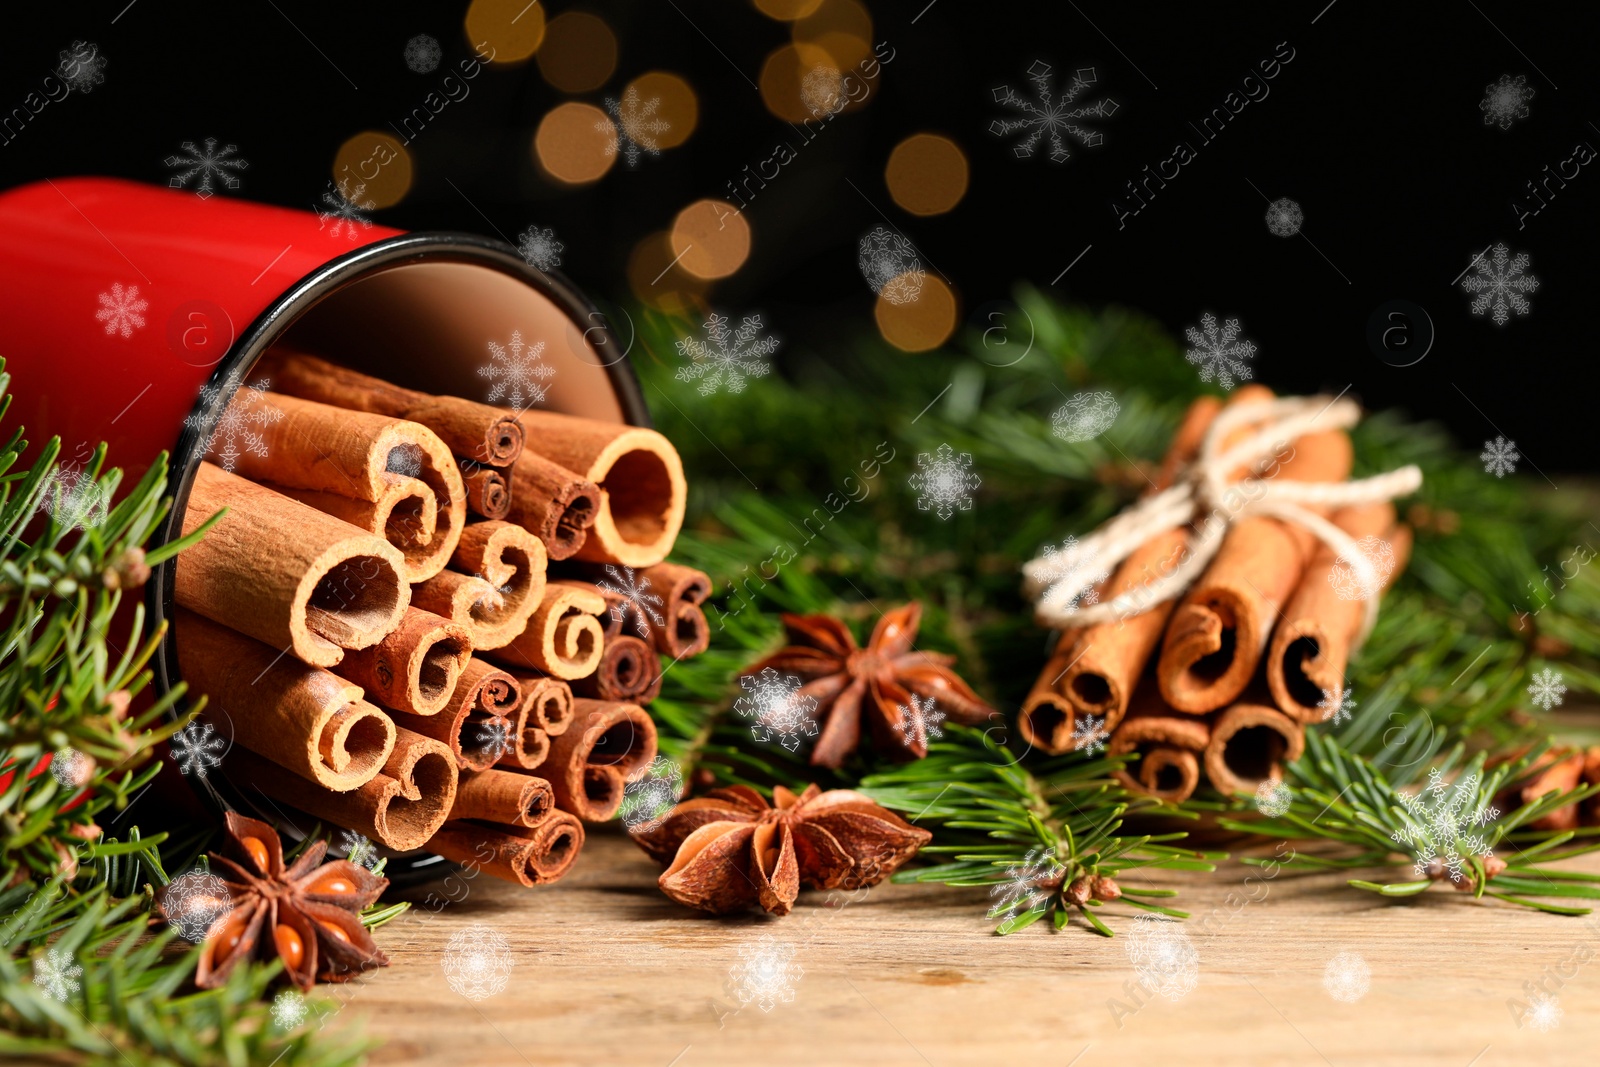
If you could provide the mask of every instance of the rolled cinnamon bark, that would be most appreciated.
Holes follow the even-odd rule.
[[[533,669],[563,680],[581,678],[594,672],[604,651],[604,632],[598,616],[607,610],[604,598],[595,593],[570,584],[551,582],[546,585],[541,603],[522,634],[505,646],[489,653],[495,660],[521,670]]]
[[[402,555],[386,541],[204,461],[197,468],[183,524],[188,534],[221,508],[229,510],[214,529],[177,559],[175,593],[179,605],[279,649],[286,649],[305,663],[326,668],[339,663],[347,650],[371,647],[397,626],[411,599]]]
[[[262,360],[261,369],[271,377],[273,391],[354,410],[405,419],[427,426],[453,451],[481,463],[504,467],[514,462],[522,450],[525,433],[512,412],[456,397],[435,396],[410,390],[358,373],[310,355],[275,349]]]
[[[598,665],[591,675],[571,681],[572,692],[582,697],[645,704],[659,696],[662,680],[662,669],[659,657],[653,646],[640,638],[623,634],[606,637]]]
[[[287,774],[275,763],[238,746],[226,758],[230,781],[257,789],[268,796],[335,825],[358,831],[384,846],[402,851],[420,847],[442,827],[454,802],[457,785],[456,762],[448,749],[436,740],[397,727],[395,746],[379,775],[353,791],[334,792],[295,774]]]
[[[383,767],[395,745],[395,726],[378,708],[362,699],[362,689],[324,670],[311,666],[180,607],[175,615],[179,667],[192,692],[210,696],[205,716],[233,741],[332,791],[350,791],[372,780]]]
[[[507,518],[511,505],[510,486],[504,474],[496,468],[476,464],[458,458],[458,465],[461,469],[469,511],[486,519],[503,520]]]
[[[424,718],[406,717],[405,726],[447,745],[460,770],[482,771],[494,765],[505,752],[517,744],[513,723],[524,700],[520,685],[512,675],[474,657],[466,665],[442,713]]]
[[[544,771],[552,785],[558,806],[586,821],[604,821],[614,816],[622,803],[627,776],[654,760],[657,750],[656,729],[645,710],[633,704],[575,698],[574,707],[576,726],[553,740]]]
[[[569,871],[583,845],[586,836],[580,821],[569,813],[558,810],[534,828],[493,826],[461,821],[447,823],[426,845],[427,849],[454,862],[479,867],[493,876],[528,887],[554,881]]]
[[[709,627],[702,607],[712,592],[712,583],[708,575],[694,568],[667,562],[643,569],[643,576],[655,589],[665,591],[665,624],[652,628],[652,641],[658,651],[676,660],[699,655],[709,647]]]
[[[1281,779],[1283,765],[1300,757],[1304,747],[1304,727],[1267,703],[1243,702],[1234,705],[1218,716],[1211,729],[1211,736],[1205,750],[1204,764],[1208,778],[1218,791],[1230,796],[1254,791],[1263,781]]]
[[[423,581],[445,567],[465,525],[465,491],[451,452],[438,437],[420,423],[326,405],[296,397],[273,395],[271,403],[285,417],[262,427],[263,452],[239,454],[234,470],[240,475],[261,482],[388,540],[405,554],[408,581]],[[434,496],[434,508],[413,506],[429,492]]]
[[[543,543],[516,524],[499,521],[486,521],[466,526],[451,560],[452,567],[413,587],[413,601],[420,607],[451,619],[468,629],[474,650],[501,648],[521,634],[542,601],[546,582],[546,553]]]
[[[1028,745],[1050,755],[1061,755],[1074,749],[1073,728],[1076,715],[1080,713],[1064,692],[1062,683],[1079,652],[1076,646],[1080,629],[1073,628],[1063,632],[1057,640],[1055,649],[1023,703],[1017,719],[1019,733]]]
[[[514,674],[524,694],[522,703],[512,720],[514,741],[499,758],[497,766],[517,770],[532,770],[541,766],[548,757],[551,737],[565,731],[572,719],[572,695],[566,683],[542,676]]]
[[[471,819],[530,828],[536,827],[555,811],[555,802],[551,784],[545,779],[527,774],[492,769],[479,772],[466,772],[461,774],[455,799],[450,815],[450,820]]]
[[[539,455],[600,486],[601,502],[588,536],[575,554],[580,559],[646,568],[664,560],[682,525],[686,501],[686,485],[681,460],[668,439],[653,430],[530,409],[521,413],[522,422],[531,439],[538,442]],[[515,473],[513,479],[513,513],[523,490]]]
[[[1139,689],[1151,688],[1149,695],[1141,692],[1134,696],[1135,708],[1127,713],[1107,745],[1107,755],[1115,756],[1138,752],[1141,758],[1132,772],[1123,768],[1114,773],[1129,790],[1155,796],[1171,803],[1178,803],[1189,798],[1198,786],[1201,754],[1209,743],[1211,726],[1204,718],[1172,713],[1159,699],[1147,678]]]
[[[571,558],[584,544],[600,512],[602,492],[590,479],[532,451],[526,451],[509,470],[509,506],[506,518],[523,526],[543,541],[551,561]]]
[[[1327,720],[1341,705],[1346,667],[1363,625],[1364,601],[1343,596],[1330,580],[1341,565],[1339,554],[1326,544],[1320,544],[1275,629],[1266,660],[1266,679],[1277,707],[1301,724]],[[1403,568],[1411,546],[1410,528],[1395,525],[1395,507],[1386,502],[1343,508],[1330,517],[1333,523],[1357,541],[1369,536],[1383,537],[1395,554],[1394,572],[1383,576],[1386,587]]]
[[[465,627],[412,605],[406,612],[397,628],[372,647],[347,654],[336,673],[365,688],[374,699],[385,706],[421,716],[434,715],[448,703],[472,654],[471,636]]]
[[[1206,570],[1173,611],[1158,660],[1158,676],[1162,694],[1174,710],[1202,715],[1237,700],[1255,673],[1282,605],[1298,584],[1312,553],[1315,535],[1295,524],[1258,516],[1248,516],[1234,522]],[[1306,482],[1342,482],[1350,472],[1352,454],[1349,439],[1342,431],[1308,434],[1293,443],[1294,456],[1279,464],[1279,477]]]

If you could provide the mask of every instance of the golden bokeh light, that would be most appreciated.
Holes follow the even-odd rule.
[[[510,64],[525,60],[537,51],[544,39],[546,26],[542,5],[536,0],[473,0],[465,16],[465,30],[469,44],[496,64]]]
[[[595,15],[582,11],[567,11],[551,20],[546,29],[544,41],[537,54],[537,63],[543,77],[552,87],[568,93],[583,93],[599,89],[614,73],[618,56],[618,45],[615,35],[605,21]]]
[[[896,303],[880,295],[874,309],[874,316],[880,333],[889,344],[906,352],[923,352],[939,347],[954,333],[957,325],[957,302],[954,294],[942,279],[930,273],[924,279],[920,292],[915,300]],[[884,292],[892,292],[892,286],[884,286]]]
[[[698,103],[696,95],[690,85],[681,76],[663,71],[650,71],[634,79],[626,86],[636,91],[640,100],[646,103],[652,100],[660,101],[653,116],[666,122],[669,128],[652,136],[657,148],[671,148],[683,144],[694,131],[698,120]]]
[[[788,122],[809,122],[825,117],[838,106],[837,96],[840,91],[836,63],[827,51],[815,45],[798,43],[780,46],[767,56],[758,80],[763,101],[771,113]]]
[[[357,207],[376,209],[387,208],[400,202],[408,193],[413,181],[413,169],[410,154],[398,139],[390,134],[378,131],[363,131],[346,140],[337,151],[332,168],[332,177],[338,192]]]
[[[676,254],[672,248],[669,234],[663,231],[648,235],[637,243],[629,257],[627,272],[630,287],[635,297],[643,303],[669,314],[694,315],[703,311],[707,283],[689,274],[673,261]]]
[[[720,200],[706,199],[692,203],[676,216],[669,238],[670,246],[678,267],[697,278],[712,279],[727,277],[739,269],[748,257],[751,245],[751,232],[748,223],[732,204]]]
[[[568,101],[552,109],[541,121],[534,137],[533,148],[535,160],[548,175],[565,184],[586,184],[597,180],[609,170],[617,159],[615,129],[606,113],[590,104]]]
[[[885,182],[895,203],[908,212],[921,216],[937,215],[949,211],[962,199],[968,187],[969,167],[964,153],[952,140],[940,135],[923,133],[913,135],[900,142],[892,152],[885,169]]]
[[[763,14],[771,18],[782,21],[793,21],[810,15],[822,5],[823,0],[754,0],[754,6]]]
[[[832,57],[834,66],[846,73],[871,54],[872,24],[871,16],[857,0],[823,0],[814,11],[795,22],[792,28],[792,39],[797,44],[807,44],[821,47]]]

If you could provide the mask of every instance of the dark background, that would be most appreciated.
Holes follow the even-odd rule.
[[[1283,392],[1351,388],[1365,403],[1443,420],[1471,448],[1502,432],[1542,471],[1595,469],[1589,325],[1600,161],[1583,168],[1521,231],[1511,203],[1582,141],[1599,148],[1593,50],[1597,20],[1576,5],[1312,3],[1200,4],[1028,4],[863,0],[893,54],[866,108],[836,117],[750,206],[755,251],[742,269],[714,289],[713,304],[736,315],[759,309],[790,350],[856,359],[851,339],[872,330],[872,296],[855,265],[856,240],[887,217],[958,292],[964,317],[980,330],[1020,281],[1087,305],[1123,304],[1158,318],[1176,336],[1205,310],[1240,318],[1259,349],[1255,376]],[[398,122],[470,50],[461,25],[467,3],[184,3],[116,0],[10,13],[0,47],[0,102],[18,105],[75,38],[95,42],[109,61],[104,85],[51,106],[0,152],[0,185],[80,173],[116,175],[164,184],[178,143],[215,136],[251,162],[236,195],[310,210],[327,184],[334,150],[353,133]],[[403,229],[452,228],[514,235],[532,223],[554,227],[566,247],[562,269],[594,295],[627,300],[626,262],[633,245],[697,198],[724,195],[724,182],[799,134],[767,111],[751,83],[789,29],[739,0],[550,3],[546,18],[578,6],[605,18],[621,43],[616,73],[591,103],[649,69],[683,75],[699,95],[699,126],[687,144],[575,191],[541,177],[528,148],[539,118],[568,96],[548,86],[534,63],[486,69],[411,146],[416,178],[409,196],[373,221]],[[1099,92],[1120,104],[1100,146],[1055,166],[1044,151],[1025,161],[988,131],[998,84],[1029,90],[1025,71],[1038,58],[1053,64],[1059,89],[1078,66],[1096,67]],[[951,213],[918,219],[892,204],[882,172],[892,146],[917,131],[941,132],[962,146],[971,164],[971,188]],[[1498,240],[1532,256],[1533,312],[1502,327],[1468,314],[1469,296],[1451,284],[1478,251]],[[1393,298],[1423,306],[1438,334],[1427,357],[1411,367],[1388,366],[1366,344],[1368,316]],[[1214,142],[1204,146],[1188,125],[1220,103],[1284,41],[1295,56]],[[1184,139],[1199,156],[1120,231],[1110,201]],[[1482,121],[1484,88],[1504,74],[1524,75],[1535,93],[1528,118],[1503,131]],[[1263,222],[1267,201],[1283,195],[1303,205],[1306,239],[1272,237]],[[425,32],[444,44],[444,64],[430,75],[412,73],[401,58],[406,40]]]

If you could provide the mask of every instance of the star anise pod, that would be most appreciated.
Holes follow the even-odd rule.
[[[912,694],[933,701],[940,715],[965,724],[977,724],[996,714],[950,667],[955,657],[937,653],[912,651],[921,616],[921,604],[915,601],[891,610],[879,621],[866,648],[859,647],[847,626],[829,615],[781,616],[790,644],[748,668],[744,673],[750,676],[770,667],[805,681],[796,696],[817,698],[817,716],[824,724],[810,758],[810,764],[838,769],[859,743],[865,717],[875,747],[882,754],[904,759],[921,758],[927,754],[927,736],[937,730],[937,720],[930,724],[912,705]]]
[[[291,982],[306,991],[317,981],[341,981],[358,976],[367,968],[389,964],[360,918],[361,911],[374,902],[390,882],[347,859],[321,863],[327,849],[326,841],[313,843],[286,869],[278,834],[267,824],[229,811],[222,855],[211,853],[213,872],[223,879],[231,900],[231,910],[213,924],[204,941],[195,979],[200,988],[220,987],[242,959],[280,957]]]
[[[800,889],[854,889],[877,884],[914,855],[932,837],[928,831],[913,826],[860,793],[848,790],[822,791],[814,783],[798,796],[783,786],[774,787],[774,805],[748,786],[725,787],[677,805],[656,828],[634,839],[666,868],[658,882],[664,893],[680,903],[721,915],[756,905],[778,916],[789,913]]]

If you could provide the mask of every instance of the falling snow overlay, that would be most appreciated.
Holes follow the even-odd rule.
[[[1143,985],[1167,999],[1176,1001],[1191,991],[1197,983],[1199,960],[1198,955],[1181,923],[1149,915],[1141,915],[1134,920],[1126,934],[1125,951]]]
[[[1501,812],[1484,801],[1474,806],[1479,781],[1476,775],[1469,775],[1452,784],[1445,782],[1438,767],[1429,771],[1429,782],[1414,795],[1402,797],[1405,812],[1411,818],[1407,826],[1390,836],[1393,841],[1411,847],[1415,860],[1416,877],[1440,878],[1447,873],[1453,882],[1461,883],[1464,873],[1462,869],[1468,855],[1483,859],[1493,855],[1485,837],[1475,831],[1488,826]]]
[[[1120,406],[1111,392],[1098,391],[1076,393],[1052,415],[1052,434],[1065,441],[1074,443],[1092,440],[1111,428],[1120,412]]]
[[[810,69],[802,80],[800,92],[801,101],[815,119],[836,114],[848,103],[844,79],[840,71],[832,66],[821,65]]]
[[[1017,133],[1024,133],[1013,149],[1019,159],[1031,158],[1042,141],[1048,138],[1051,162],[1063,163],[1072,158],[1067,139],[1075,140],[1088,149],[1102,144],[1103,135],[1080,124],[1075,120],[1111,117],[1120,105],[1108,98],[1075,107],[1071,106],[1097,81],[1095,69],[1088,67],[1077,70],[1070,84],[1057,98],[1052,87],[1051,65],[1038,60],[1026,72],[1034,87],[1035,99],[1028,99],[1007,85],[994,89],[994,101],[1022,112],[1020,117],[992,120],[989,132],[998,137],[1005,138]]]
[[[320,220],[319,230],[326,228],[330,237],[344,236],[352,242],[356,240],[358,226],[363,230],[370,228],[371,222],[362,212],[375,208],[375,202],[365,197],[365,183],[357,183],[352,188],[347,179],[337,184],[330,180],[321,196],[322,206],[313,206]]]
[[[192,429],[204,431],[205,413],[223,397],[231,397],[205,443],[207,453],[216,453],[216,458],[225,470],[233,471],[240,456],[245,453],[266,457],[269,451],[266,441],[253,427],[275,423],[283,418],[283,412],[265,403],[265,395],[270,383],[266,378],[241,388],[238,370],[233,370],[223,380],[202,387],[197,411],[185,419],[185,425]]]
[[[56,469],[45,481],[39,499],[39,509],[48,512],[63,529],[96,528],[104,523],[109,509],[109,499],[104,487],[80,469],[69,466]]]
[[[1280,779],[1267,779],[1259,784],[1255,792],[1254,803],[1256,808],[1264,817],[1273,819],[1282,817],[1290,808],[1293,797],[1292,789]]]
[[[613,157],[621,151],[628,169],[637,169],[642,153],[657,157],[660,153],[658,137],[671,129],[670,123],[656,115],[661,100],[654,97],[642,103],[636,89],[629,86],[621,98],[605,97],[604,104],[612,119],[595,124],[597,129],[610,134],[605,154]]]
[[[1490,254],[1476,256],[1472,264],[1474,272],[1461,279],[1462,290],[1475,295],[1470,305],[1472,315],[1481,316],[1487,313],[1496,325],[1504,326],[1512,314],[1527,315],[1531,313],[1531,305],[1524,294],[1537,291],[1539,278],[1526,272],[1530,262],[1528,254],[1519,252],[1513,258],[1505,244],[1497,243]]]
[[[1543,1034],[1559,1027],[1560,1020],[1565,1012],[1559,1007],[1559,998],[1552,994],[1536,993],[1529,997],[1529,1009],[1523,1018],[1524,1022]]]
[[[366,836],[352,830],[340,830],[337,851],[342,851],[348,861],[357,865],[370,869],[376,866],[379,861],[376,847]]]
[[[779,1003],[791,1003],[795,1000],[797,982],[805,975],[803,969],[793,961],[797,951],[792,944],[775,940],[771,935],[763,935],[754,941],[741,944],[737,947],[738,961],[731,966],[726,987],[729,995],[743,1007],[753,1004],[768,1013]]]
[[[473,739],[477,746],[484,750],[496,760],[514,748],[517,739],[514,724],[504,718],[494,718],[477,724],[474,731]]]
[[[178,171],[169,180],[170,188],[188,188],[190,182],[199,179],[194,192],[202,199],[210,198],[216,190],[214,182],[219,182],[227,190],[237,190],[242,183],[234,172],[248,169],[248,162],[236,156],[237,146],[230,143],[217,150],[217,138],[206,138],[200,148],[191,141],[183,142],[180,147],[184,155],[173,155],[166,158],[165,165]]]
[[[622,602],[613,605],[609,612],[614,621],[623,623],[631,613],[635,629],[642,638],[650,635],[649,623],[659,627],[665,625],[663,597],[651,592],[649,579],[630,568],[607,564],[604,569],[608,577],[597,583],[598,588],[622,598]]]
[[[698,390],[702,395],[712,395],[725,387],[731,395],[743,391],[748,379],[765,377],[772,369],[765,359],[779,348],[778,338],[761,336],[763,321],[759,314],[746,316],[738,330],[730,330],[728,317],[711,313],[703,326],[704,338],[687,337],[677,342],[675,346],[680,355],[692,360],[692,364],[678,369],[675,378],[687,382],[701,380]]]
[[[1529,117],[1529,104],[1536,91],[1526,85],[1526,75],[1515,76],[1504,75],[1497,81],[1486,86],[1486,95],[1479,105],[1484,114],[1484,125],[1497,125],[1502,130],[1508,130],[1516,121]]]
[[[420,476],[423,464],[423,453],[421,447],[415,444],[403,444],[391,448],[387,457],[385,467],[386,471],[408,477],[416,478]]]
[[[766,743],[774,740],[791,752],[798,750],[801,737],[817,737],[818,725],[816,721],[817,698],[799,693],[802,683],[797,676],[779,673],[775,668],[767,667],[755,675],[740,676],[739,683],[746,693],[735,700],[734,711],[741,716],[752,720],[752,735],[756,741]]]
[[[87,94],[106,80],[104,72],[109,60],[100,54],[97,44],[79,40],[73,42],[70,48],[60,52],[56,75],[73,90]]]
[[[906,237],[879,225],[862,237],[858,245],[858,266],[872,291],[890,304],[901,305],[914,301],[919,297],[925,281],[925,274],[913,247]]]
[[[638,771],[625,782],[623,801],[619,813],[620,820],[630,833],[641,834],[654,830],[675,806],[683,790],[682,772],[678,764],[667,757],[658,756],[650,765]]]
[[[69,747],[53,753],[51,757],[50,770],[52,776],[58,784],[65,788],[77,788],[83,786],[92,776],[96,765],[92,758],[77,750]]]
[[[1207,311],[1202,314],[1200,327],[1185,327],[1185,337],[1191,347],[1186,351],[1186,359],[1200,368],[1199,377],[1202,382],[1216,381],[1222,388],[1231,390],[1237,381],[1250,380],[1252,372],[1246,361],[1252,359],[1256,352],[1256,346],[1248,340],[1240,340],[1240,323],[1238,319],[1225,320],[1219,332],[1216,317]]]
[[[556,374],[555,368],[543,361],[544,341],[538,341],[529,346],[523,341],[520,330],[515,330],[505,346],[493,341],[488,342],[491,363],[479,368],[478,375],[494,382],[486,397],[491,404],[506,399],[511,407],[519,411],[546,401],[549,387],[546,383]]]
[[[412,71],[419,74],[430,73],[439,67],[442,57],[442,50],[438,41],[430,35],[420,34],[411,38],[406,44],[403,55],[407,67]]]
[[[1092,756],[1104,750],[1106,742],[1109,738],[1109,731],[1105,725],[1105,718],[1079,714],[1074,717],[1071,748],[1076,751],[1082,751],[1085,755]]]
[[[1347,684],[1339,693],[1339,699],[1335,701],[1333,692],[1324,689],[1322,698],[1316,707],[1323,712],[1322,721],[1335,725],[1351,720],[1357,701]]]
[[[916,505],[920,511],[933,510],[941,520],[948,520],[956,510],[971,511],[974,505],[973,493],[981,486],[981,479],[971,468],[973,461],[970,453],[956,454],[948,443],[943,443],[932,453],[919,453],[916,458],[917,471],[910,476],[909,485],[917,495]]]
[[[1559,672],[1550,668],[1545,668],[1534,674],[1527,690],[1531,702],[1547,711],[1562,704],[1567,689]]]
[[[219,877],[196,867],[174,879],[161,892],[161,908],[169,926],[186,940],[197,943],[203,939],[216,920],[232,911],[232,902],[227,887]]]
[[[33,984],[48,997],[64,1003],[81,989],[80,978],[83,972],[70,953],[59,947],[52,947],[34,959],[33,966]]]
[[[531,226],[519,235],[518,250],[525,262],[543,272],[550,272],[561,265],[561,254],[565,248],[564,244],[557,240],[553,228],[541,228],[536,225]]]
[[[286,1032],[294,1029],[304,1022],[309,1013],[305,997],[296,989],[283,989],[275,996],[270,1011],[274,1025],[278,1030]]]
[[[1055,849],[1034,849],[1028,851],[1021,863],[1006,868],[1004,881],[997,884],[991,889],[991,896],[995,901],[988,913],[988,918],[1010,920],[1044,907],[1055,890],[1059,888],[1064,878],[1066,868],[1056,861]]]
[[[1494,440],[1485,442],[1484,449],[1479,458],[1484,464],[1484,470],[1498,478],[1515,472],[1517,463],[1522,457],[1516,448],[1515,442],[1498,435]]]
[[[1328,572],[1328,581],[1338,597],[1345,600],[1364,600],[1378,594],[1396,569],[1396,558],[1391,544],[1379,537],[1369,535],[1356,542],[1356,549],[1371,567],[1373,573],[1371,579],[1365,578],[1349,555],[1341,554]]]
[[[1354,1003],[1365,997],[1370,985],[1370,968],[1362,956],[1352,951],[1341,951],[1330,959],[1325,967],[1323,978],[1324,989],[1334,1000],[1344,1003]]]
[[[143,313],[148,309],[149,301],[140,297],[138,285],[124,286],[120,283],[113,283],[111,289],[98,295],[99,309],[95,314],[96,320],[104,324],[106,336],[119,335],[125,339],[130,338],[135,330],[143,328],[147,323]]]
[[[216,734],[211,723],[191,722],[172,736],[169,743],[172,756],[176,762],[181,773],[186,776],[192,774],[203,779],[207,777],[209,770],[220,765],[228,747],[227,740]]]
[[[1265,216],[1268,231],[1276,236],[1287,238],[1298,234],[1302,228],[1304,217],[1300,205],[1294,200],[1287,198],[1281,198],[1270,203]]]
[[[935,700],[912,693],[909,704],[898,705],[899,718],[895,725],[895,730],[908,745],[926,745],[928,738],[938,738],[943,736],[941,728],[946,716],[938,707]]]
[[[1042,563],[1038,579],[1048,587],[1040,601],[1046,600],[1055,605],[1065,604],[1073,609],[1098,603],[1098,586],[1109,578],[1109,569],[1100,563],[1099,557],[1092,553],[1085,554],[1076,536],[1070,535],[1058,546],[1045,546],[1039,558]]]
[[[443,953],[442,966],[448,984],[453,991],[469,1000],[480,1001],[502,992],[506,987],[515,962],[507,939],[489,926],[479,923],[462,929],[450,938]]]

